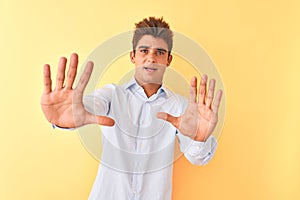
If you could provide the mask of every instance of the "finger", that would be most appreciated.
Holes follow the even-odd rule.
[[[158,112],[157,114],[157,118],[170,122],[174,127],[179,128],[180,117],[175,117],[167,113],[163,112]]]
[[[195,76],[191,79],[190,86],[190,102],[196,102],[197,90],[197,79]]]
[[[223,94],[222,90],[218,90],[218,91],[214,100],[214,102],[212,106],[212,108],[213,112],[217,114],[218,112],[219,107],[222,96],[222,92]]]
[[[116,123],[115,122],[112,118],[105,116],[97,116],[91,113],[87,112],[86,119],[87,120],[83,123],[86,125],[87,124],[97,124],[105,126],[112,126]]]
[[[206,96],[205,103],[206,107],[210,108],[212,103],[214,94],[215,86],[215,79],[211,79],[209,83],[209,87],[208,92]]]
[[[65,71],[67,59],[65,57],[61,57],[59,62],[57,74],[56,79],[56,88],[54,89],[58,90],[62,89],[65,77]]]
[[[79,94],[83,94],[83,93],[90,78],[93,68],[94,65],[93,62],[90,61],[87,63],[82,75],[81,75],[80,79],[76,88],[76,90],[79,90],[77,91],[81,93]]]
[[[46,65],[45,63],[43,72],[44,76],[44,93],[47,94],[51,92],[52,91],[51,87],[52,85],[51,74],[50,67],[47,63]]]
[[[78,62],[78,55],[75,53],[73,53],[70,58],[70,63],[69,68],[67,74],[66,85],[66,89],[72,89],[73,84],[76,77]]]
[[[198,103],[200,104],[204,104],[204,103],[206,92],[207,76],[206,74],[203,74],[201,78],[199,89],[198,99]]]
[[[96,116],[97,120],[97,124],[99,124],[105,126],[113,126],[115,123],[115,121],[111,118],[104,116]]]

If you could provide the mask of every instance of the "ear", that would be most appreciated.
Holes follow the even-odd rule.
[[[167,66],[169,66],[171,64],[173,57],[171,54],[168,56],[168,61]]]
[[[130,54],[130,59],[133,64],[135,64],[135,55],[133,51],[131,51]]]

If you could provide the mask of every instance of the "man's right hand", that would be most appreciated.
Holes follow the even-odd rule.
[[[97,116],[90,113],[84,108],[83,101],[83,93],[92,73],[94,63],[90,61],[87,63],[83,73],[80,78],[78,84],[74,90],[73,88],[73,84],[76,76],[78,63],[78,56],[75,52],[71,55],[69,67],[67,74],[66,81],[65,80],[65,72],[67,60],[65,57],[60,58],[56,80],[56,87],[52,92],[52,82],[51,78],[50,67],[48,64],[44,65],[44,90],[43,94],[41,98],[41,106],[44,114],[48,121],[53,124],[60,127],[69,128],[74,128],[89,124],[98,124],[106,126],[114,126],[114,120],[108,117],[104,116]]]

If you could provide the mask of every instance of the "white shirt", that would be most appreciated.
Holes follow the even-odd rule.
[[[191,163],[198,165],[202,165],[208,163],[213,156],[217,145],[215,138],[211,136],[204,142],[197,142],[183,135],[173,126],[167,122],[156,118],[156,112],[166,112],[176,116],[183,114],[187,105],[187,99],[174,93],[162,86],[157,93],[148,98],[144,92],[143,88],[134,79],[120,86],[114,84],[110,84],[100,89],[89,95],[84,97],[84,106],[90,112],[99,115],[109,116],[115,120],[115,125],[112,127],[102,127],[102,140],[103,144],[102,151],[102,155],[97,175],[88,200],[170,200],[172,192],[172,170],[174,158],[179,156],[174,154],[174,146],[177,135],[180,146],[180,149]]]

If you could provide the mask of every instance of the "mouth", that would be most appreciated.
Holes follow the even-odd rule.
[[[144,67],[145,70],[149,72],[153,72],[157,70],[157,68],[149,67]]]

